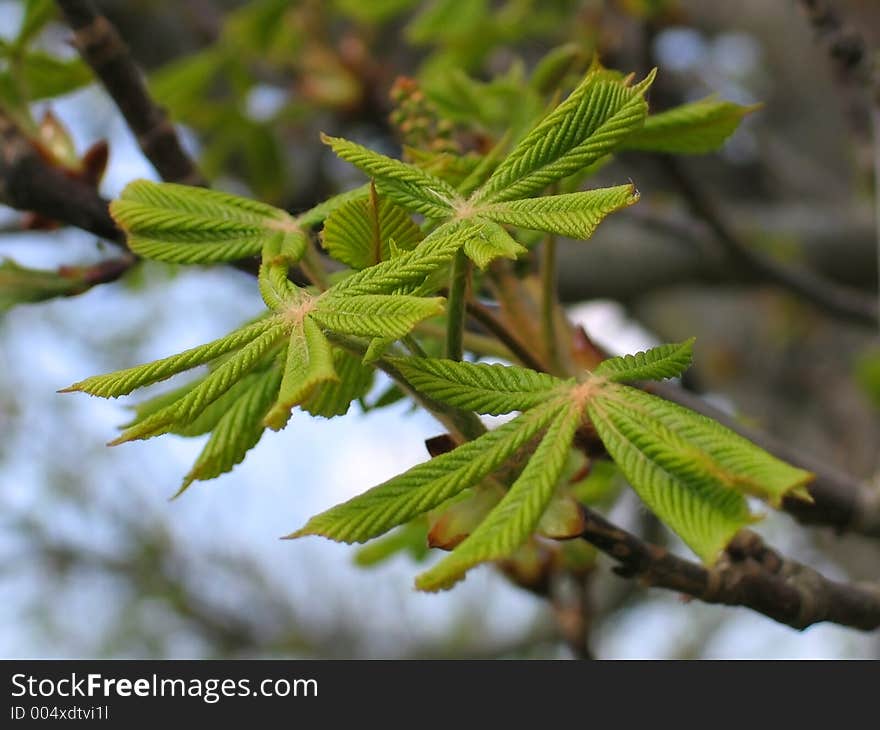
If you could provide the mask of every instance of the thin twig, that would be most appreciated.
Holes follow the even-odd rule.
[[[496,337],[509,349],[524,366],[540,371],[547,371],[546,367],[535,354],[486,307],[478,302],[468,301],[466,307],[468,315],[475,321]]]
[[[727,222],[724,215],[704,189],[691,178],[678,159],[663,154],[661,158],[667,174],[678,188],[693,213],[707,224],[732,261],[764,280],[780,286],[833,315],[866,325],[877,326],[880,320],[874,298],[849,288],[838,285],[806,270],[793,269],[756,251],[739,237]]]
[[[150,97],[141,71],[133,60],[125,43],[113,25],[101,14],[90,0],[56,0],[74,34],[74,42],[82,57],[92,68],[116,104],[136,138],[140,148],[165,181],[204,186],[204,179],[194,163],[183,149],[176,132],[165,112]]]
[[[713,567],[709,568],[674,555],[665,549],[646,542],[609,522],[592,510],[583,507],[585,526],[582,537],[618,562],[615,572],[624,577],[636,578],[647,585],[671,589],[708,603],[746,607],[796,629],[803,629],[820,622],[829,622],[868,631],[880,627],[880,587],[873,585],[847,584],[831,581],[810,567],[785,557],[766,545],[757,534],[744,530],[733,539],[722,559]]]

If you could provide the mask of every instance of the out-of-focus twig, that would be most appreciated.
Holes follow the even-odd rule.
[[[733,263],[746,269],[759,278],[782,287],[830,314],[858,323],[873,326],[878,326],[878,313],[874,297],[837,284],[804,269],[796,269],[781,263],[756,251],[739,237],[711,196],[691,177],[680,161],[673,157],[663,155],[662,160],[665,169],[672,181],[677,187],[694,215],[706,223]]]
[[[204,179],[194,163],[183,149],[177,134],[163,109],[156,104],[149,94],[142,73],[132,58],[127,46],[113,25],[101,14],[90,0],[58,0],[58,4],[74,33],[74,42],[82,57],[91,67],[116,104],[136,138],[140,148],[159,173],[163,180],[193,185],[204,185]]]

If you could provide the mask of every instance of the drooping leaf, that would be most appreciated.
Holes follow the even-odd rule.
[[[21,54],[20,78],[29,101],[37,101],[65,94],[84,86],[93,80],[92,70],[80,58],[62,59],[38,50],[30,49]]]
[[[16,47],[21,48],[27,45],[29,41],[41,31],[54,16],[57,11],[56,3],[51,0],[25,0],[24,5],[24,15],[15,42]]]
[[[426,539],[426,522],[424,518],[417,518],[382,537],[372,541],[358,549],[355,555],[355,564],[361,567],[371,567],[379,564],[399,553],[405,552],[414,560],[420,562],[428,555],[429,549]]]
[[[88,290],[91,285],[86,276],[87,267],[65,267],[59,270],[41,270],[22,266],[10,259],[5,259],[0,262],[0,313],[18,304],[38,302],[61,296],[69,296]]]
[[[572,439],[581,419],[581,414],[577,408],[571,406],[557,411],[544,436],[517,480],[501,501],[469,536],[444,560],[417,578],[416,585],[420,590],[435,591],[449,587],[460,579],[466,571],[479,563],[508,557],[533,533],[553,495],[568,458]]]
[[[581,239],[589,239],[597,226],[607,215],[637,202],[640,196],[632,184],[609,188],[535,198],[528,198],[493,204],[480,209],[480,215],[497,222]]]
[[[594,162],[616,147],[642,125],[647,114],[647,105],[643,97],[655,77],[653,71],[641,82],[633,86],[608,74],[605,70],[597,67],[591,70],[570,96],[533,129],[498,167],[486,183],[475,194],[475,201],[498,202],[527,197],[541,191],[554,181],[572,174]]]
[[[444,219],[452,214],[455,201],[459,199],[459,194],[449,184],[421,169],[392,158],[387,157],[348,140],[322,135],[322,141],[330,146],[338,156],[357,167],[374,179],[377,191],[405,208],[432,218]]]
[[[326,382],[319,384],[307,399],[301,404],[303,409],[312,415],[329,418],[347,413],[352,402],[366,395],[373,381],[374,370],[362,364],[359,358],[337,347],[333,352],[333,365],[339,377],[338,382]]]
[[[402,250],[412,250],[422,238],[422,233],[404,209],[387,199],[371,196],[353,200],[337,208],[326,220],[322,236],[323,245],[331,256],[353,268],[360,270],[392,258],[391,244]]]
[[[409,333],[418,322],[443,312],[444,299],[440,297],[425,298],[402,295],[361,295],[321,299],[311,315],[330,331],[360,336],[398,339]]]
[[[587,402],[588,413],[606,448],[643,501],[707,563],[712,563],[737,531],[753,521],[745,498],[746,494],[757,496],[777,505],[786,494],[805,496],[804,486],[813,475],[779,460],[712,420],[669,402],[626,386],[608,385]]]
[[[553,418],[558,409],[555,405],[537,407],[475,440],[462,445],[425,463],[416,466],[404,473],[350,500],[314,517],[302,528],[290,536],[320,535],[342,542],[362,542],[382,534],[437,506],[496,471]]]
[[[286,363],[277,401],[265,418],[265,424],[276,431],[283,428],[289,417],[292,408],[300,404],[322,383],[339,381],[334,367],[331,346],[325,335],[311,317],[305,316],[294,326],[289,339]]]
[[[629,149],[679,154],[704,154],[718,150],[737,128],[744,117],[758,109],[760,105],[744,106],[710,97],[699,101],[685,104],[647,118],[643,127],[632,134],[623,143],[623,147]]]
[[[479,364],[432,358],[396,358],[391,361],[414,387],[417,391],[434,399],[464,410],[471,410],[481,414],[498,415],[532,408],[557,395],[567,382],[550,375],[523,368],[496,364]]]
[[[135,389],[159,382],[179,373],[209,362],[225,354],[241,348],[270,332],[277,332],[280,326],[278,320],[267,318],[250,324],[214,341],[187,350],[181,353],[149,363],[119,371],[87,378],[68,387],[59,392],[81,391],[100,397],[117,397],[131,393]]]
[[[681,343],[665,344],[633,355],[629,354],[604,360],[594,369],[594,374],[608,379],[613,382],[623,382],[639,380],[658,380],[679,376],[690,367],[693,355],[693,344],[696,338],[691,338]]]
[[[277,323],[236,351],[234,355],[226,359],[203,380],[178,401],[155,413],[134,426],[125,430],[111,445],[115,445],[132,440],[150,438],[192,421],[211,403],[225,393],[254,368],[279,342],[283,337],[285,332],[284,326]]]
[[[470,223],[478,227],[479,233],[471,237],[465,242],[463,249],[466,255],[480,268],[484,269],[493,261],[498,258],[505,258],[513,260],[526,253],[527,249],[518,242],[501,226],[491,221],[474,218]]]
[[[301,236],[297,222],[285,212],[262,203],[216,191],[170,183],[155,183],[144,180],[138,180],[127,185],[119,198],[111,203],[110,210],[115,220],[126,233],[132,250],[144,257],[172,263],[200,264],[226,262],[258,254],[266,240],[280,233],[291,236]]]
[[[185,477],[179,490],[178,496],[195,480],[208,480],[224,474],[243,461],[248,451],[258,443],[265,429],[263,419],[277,392],[281,379],[280,369],[274,368],[248,379],[248,388],[233,401],[213,428],[210,437],[192,468]]]

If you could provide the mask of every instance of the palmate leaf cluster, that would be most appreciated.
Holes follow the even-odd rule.
[[[704,560],[713,562],[736,531],[753,520],[746,497],[758,497],[775,506],[788,493],[799,495],[810,475],[778,460],[714,422],[625,383],[678,376],[691,363],[691,341],[604,361],[594,370],[564,378],[509,365],[464,362],[427,356],[412,335],[426,320],[448,328],[443,291],[453,262],[464,256],[483,271],[497,259],[517,259],[529,251],[516,232],[525,229],[587,240],[605,216],[638,201],[633,184],[546,195],[549,186],[582,173],[622,148],[699,152],[720,146],[747,109],[709,99],[650,117],[645,96],[655,74],[638,82],[594,64],[580,84],[504,153],[498,148],[453,176],[436,164],[408,164],[342,138],[323,137],[337,155],[366,173],[371,182],[296,216],[265,204],[214,191],[140,181],[132,182],[110,208],[135,254],[174,264],[213,264],[260,256],[258,284],[267,311],[223,338],[155,362],[83,380],[68,389],[115,398],[202,366],[200,377],[138,406],[133,420],[114,443],[166,434],[210,437],[182,486],[221,475],[239,464],[267,428],[283,429],[295,408],[327,418],[343,414],[370,389],[375,366],[383,368],[416,401],[459,422],[481,415],[516,414],[512,420],[488,432],[459,433],[457,447],[317,516],[292,536],[318,534],[346,542],[365,542],[438,510],[445,510],[444,530],[434,529],[431,542],[454,550],[417,580],[425,591],[449,587],[476,564],[510,557],[536,533],[556,538],[577,537],[580,513],[570,478],[573,445],[579,432],[597,436],[641,499]],[[316,246],[318,228],[323,249],[345,268],[331,275],[324,274]],[[300,287],[290,280],[294,266],[307,273],[313,285]]]

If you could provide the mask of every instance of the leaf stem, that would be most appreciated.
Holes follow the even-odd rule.
[[[373,364],[387,375],[405,391],[410,397],[427,410],[450,431],[454,438],[465,441],[473,440],[486,433],[487,429],[477,415],[472,412],[458,409],[430,398],[420,393],[390,361],[379,357]],[[367,344],[357,338],[327,332],[326,336],[335,344],[359,356],[363,356],[367,350]]]
[[[412,334],[408,334],[401,339],[404,344],[414,356],[422,358],[428,358],[429,356],[425,350],[421,346]]]
[[[448,317],[445,354],[448,359],[461,361],[463,352],[463,336],[465,317],[468,279],[470,262],[463,250],[459,250],[454,258],[450,282],[447,310]]]
[[[548,368],[544,364],[507,326],[486,307],[477,302],[467,302],[467,311],[474,321],[483,326],[486,330],[497,338],[524,366],[540,372],[547,372]]]
[[[548,363],[554,372],[560,372],[559,351],[556,327],[556,311],[558,299],[557,292],[557,240],[555,235],[548,234],[543,243],[541,254],[541,328],[544,347]]]
[[[323,264],[313,241],[309,239],[304,253],[299,265],[303,272],[314,285],[321,291],[326,291],[330,285]]]

